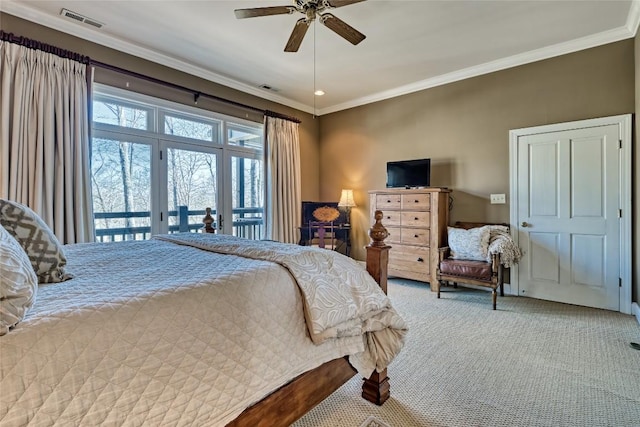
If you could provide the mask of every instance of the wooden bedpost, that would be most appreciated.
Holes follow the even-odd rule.
[[[214,221],[213,217],[211,215],[211,208],[207,206],[206,210],[206,214],[203,220],[204,225],[202,229],[204,233],[215,233],[215,229],[212,225]]]
[[[389,233],[381,223],[383,216],[382,211],[378,210],[375,213],[375,223],[369,231],[369,235],[373,241],[366,248],[367,253],[366,260],[366,266],[367,270],[380,286],[385,293],[387,293],[387,271],[389,251],[392,248],[384,243],[384,239],[388,237]],[[382,405],[390,396],[389,378],[387,376],[387,370],[385,369],[381,372],[374,371],[370,378],[364,380],[362,388],[362,397],[367,400],[378,405]]]

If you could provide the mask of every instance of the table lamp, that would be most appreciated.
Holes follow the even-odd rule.
[[[342,189],[340,200],[338,204],[339,207],[346,207],[346,216],[347,224],[344,225],[350,225],[350,212],[351,208],[356,206],[353,195],[353,189]]]

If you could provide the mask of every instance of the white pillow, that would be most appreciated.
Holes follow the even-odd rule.
[[[14,326],[22,320],[35,301],[38,281],[28,256],[16,239],[5,229],[0,224],[0,335],[4,335]]]
[[[40,283],[51,283],[64,281],[73,277],[72,275],[65,273],[64,267],[67,261],[62,246],[51,229],[46,224],[35,212],[28,207],[16,202],[0,198],[0,223],[20,244],[28,256]]]
[[[467,230],[462,228],[448,227],[448,245],[450,249],[450,257],[454,259],[462,259],[469,260],[486,261],[488,256],[488,250],[490,235],[490,227],[485,226],[474,228]]]

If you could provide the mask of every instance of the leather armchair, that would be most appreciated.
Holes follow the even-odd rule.
[[[437,276],[436,289],[438,299],[441,296],[440,289],[442,285],[447,286],[449,282],[453,282],[454,288],[459,283],[463,283],[492,288],[492,292],[493,310],[496,310],[497,300],[497,288],[500,288],[500,295],[504,297],[503,270],[499,253],[491,255],[489,260],[485,261],[458,259],[454,259],[450,257],[450,249],[448,246],[439,248],[439,260],[437,270]],[[479,227],[486,225],[502,225],[509,226],[506,224],[494,224],[462,222],[457,222],[454,227],[469,229]]]

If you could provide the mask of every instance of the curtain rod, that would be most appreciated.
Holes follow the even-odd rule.
[[[0,30],[0,40],[6,41],[24,46],[33,49],[39,50],[89,65],[96,66],[107,69],[161,85],[188,92],[192,92],[195,101],[200,97],[204,97],[240,108],[260,113],[268,117],[272,117],[294,122],[300,124],[301,120],[297,118],[272,111],[262,109],[224,98],[192,89],[156,78],[91,59],[87,56],[34,40],[19,36]]]
[[[192,93],[196,102],[198,98],[203,97],[244,109],[260,113],[266,116],[278,118],[298,123],[302,123],[300,119],[268,110],[262,109],[214,95],[206,93],[180,85],[159,79],[119,67],[94,60],[90,60],[90,65],[96,66],[124,74],[157,84]]]
[[[17,36],[12,33],[8,33],[0,29],[0,38],[1,40],[27,47],[32,49],[39,50],[62,57],[63,58],[73,60],[85,64],[89,64],[90,58],[87,56],[44,43],[21,36]]]

